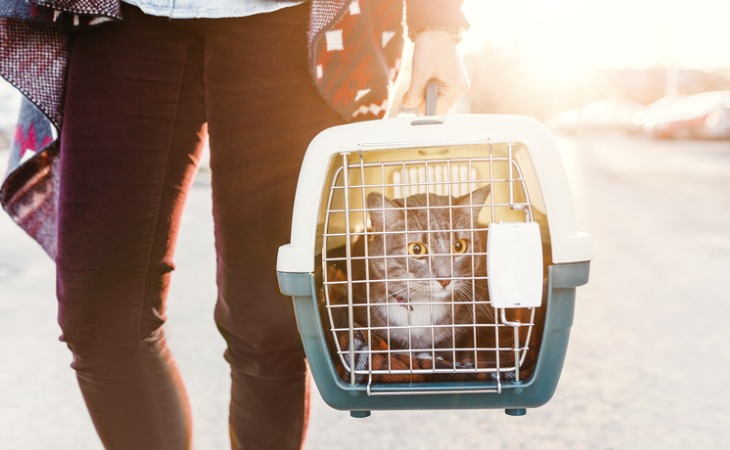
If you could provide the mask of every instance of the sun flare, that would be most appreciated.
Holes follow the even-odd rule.
[[[561,77],[594,67],[626,68],[669,67],[711,69],[730,67],[730,54],[725,47],[727,20],[730,15],[730,3],[723,0],[695,0],[691,2],[668,2],[660,0],[617,0],[610,2],[587,2],[583,0],[518,0],[502,1],[464,0],[464,10],[471,24],[470,30],[465,34],[464,49],[468,52],[476,51],[485,44],[524,59],[550,77]]]

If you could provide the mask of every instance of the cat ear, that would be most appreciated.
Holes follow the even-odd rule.
[[[491,191],[491,185],[487,185],[467,194],[463,195],[455,200],[454,204],[458,206],[473,206],[470,210],[473,216],[473,220],[476,222],[477,218]]]
[[[368,195],[366,200],[368,212],[369,212],[373,228],[380,231],[385,230],[385,224],[397,220],[402,220],[403,214],[401,208],[398,204],[377,192],[373,192]]]

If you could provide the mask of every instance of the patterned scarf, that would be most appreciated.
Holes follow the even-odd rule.
[[[58,191],[58,141],[55,131],[61,129],[65,81],[71,29],[93,27],[103,23],[122,20],[119,0],[6,0],[0,6],[0,75],[22,92],[25,96],[11,154],[8,173],[0,189],[0,201],[4,210],[54,258],[56,253],[56,222]],[[400,66],[403,43],[403,0],[311,0],[310,28],[308,37],[311,75],[321,94],[347,121],[383,118],[388,105],[389,95]],[[462,0],[406,0],[409,30],[420,30],[429,27],[469,27],[459,8]]]

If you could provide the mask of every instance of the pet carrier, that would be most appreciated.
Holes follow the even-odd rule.
[[[554,394],[564,361],[574,310],[575,288],[588,282],[591,237],[576,230],[573,208],[567,180],[553,136],[537,121],[527,117],[492,115],[459,115],[410,118],[405,117],[344,125],[325,130],[311,142],[303,162],[296,195],[290,243],[279,248],[277,270],[281,292],[293,298],[298,325],[315,383],[325,401],[334,408],[350,411],[353,417],[365,417],[373,410],[472,408],[501,408],[515,416],[547,402]]]

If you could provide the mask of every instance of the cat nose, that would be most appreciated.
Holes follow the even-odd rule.
[[[446,288],[451,282],[451,280],[449,279],[445,279],[441,280],[438,280],[438,282],[442,287]]]

